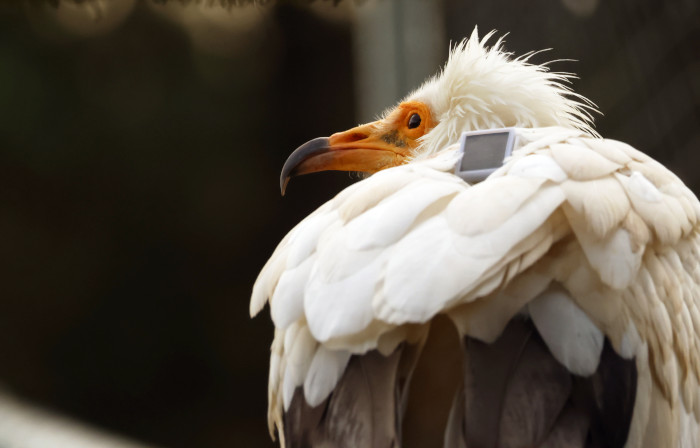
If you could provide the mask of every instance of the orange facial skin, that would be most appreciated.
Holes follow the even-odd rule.
[[[317,138],[306,143],[295,150],[286,161],[281,174],[280,185],[283,194],[290,177],[315,172],[332,170],[374,173],[383,169],[403,164],[407,161],[418,144],[417,139],[423,136],[434,126],[429,107],[424,103],[414,101],[402,103],[382,120],[362,125],[343,132],[333,134],[328,138]]]

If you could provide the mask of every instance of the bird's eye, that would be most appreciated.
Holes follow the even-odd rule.
[[[415,113],[410,116],[408,123],[408,128],[411,129],[417,128],[421,123],[421,118],[419,114]]]

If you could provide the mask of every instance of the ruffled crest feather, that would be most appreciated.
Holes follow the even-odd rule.
[[[422,159],[457,141],[461,132],[469,130],[505,127],[534,127],[561,126],[578,129],[590,135],[598,136],[592,127],[593,121],[590,112],[598,112],[594,104],[584,97],[575,93],[566,84],[576,75],[560,72],[550,72],[546,64],[538,65],[527,62],[538,52],[530,52],[516,58],[503,49],[505,35],[498,38],[494,45],[488,47],[487,43],[495,35],[493,30],[480,39],[476,27],[470,38],[462,41],[452,48],[447,62],[441,72],[427,81],[418,89],[406,97],[403,101],[422,101],[430,106],[438,125],[422,138],[421,146],[416,153],[416,159]]]

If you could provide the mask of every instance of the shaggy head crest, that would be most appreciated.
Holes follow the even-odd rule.
[[[576,128],[592,135],[597,135],[592,128],[593,120],[589,111],[598,112],[594,104],[565,85],[576,75],[550,71],[546,65],[536,65],[528,63],[529,58],[537,53],[531,52],[517,58],[502,49],[505,36],[498,39],[492,47],[486,47],[488,40],[495,34],[494,30],[480,40],[476,27],[470,38],[462,41],[451,49],[448,61],[441,72],[427,81],[418,89],[406,97],[403,101],[421,101],[431,108],[437,125],[421,139],[420,147],[415,158],[419,159],[435,153],[457,141],[462,132],[477,129],[508,127],[535,127],[560,126]]]

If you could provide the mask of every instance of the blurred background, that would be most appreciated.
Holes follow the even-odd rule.
[[[356,179],[346,173],[326,173],[294,179],[284,199],[279,195],[278,174],[287,155],[301,143],[372,119],[438,69],[446,58],[449,44],[468,36],[474,27],[508,33],[506,47],[516,54],[552,47],[532,60],[537,63],[556,60],[551,69],[579,74],[573,88],[598,104],[597,129],[604,136],[628,142],[673,169],[696,193],[700,193],[700,6],[697,0],[534,0],[528,1],[418,0],[314,1],[154,0],[31,0],[0,2],[0,301],[0,382],[2,393],[147,444],[165,447],[272,447],[266,426],[267,366],[272,330],[267,310],[252,321],[248,314],[249,293],[258,272],[284,234],[307,214]]]

